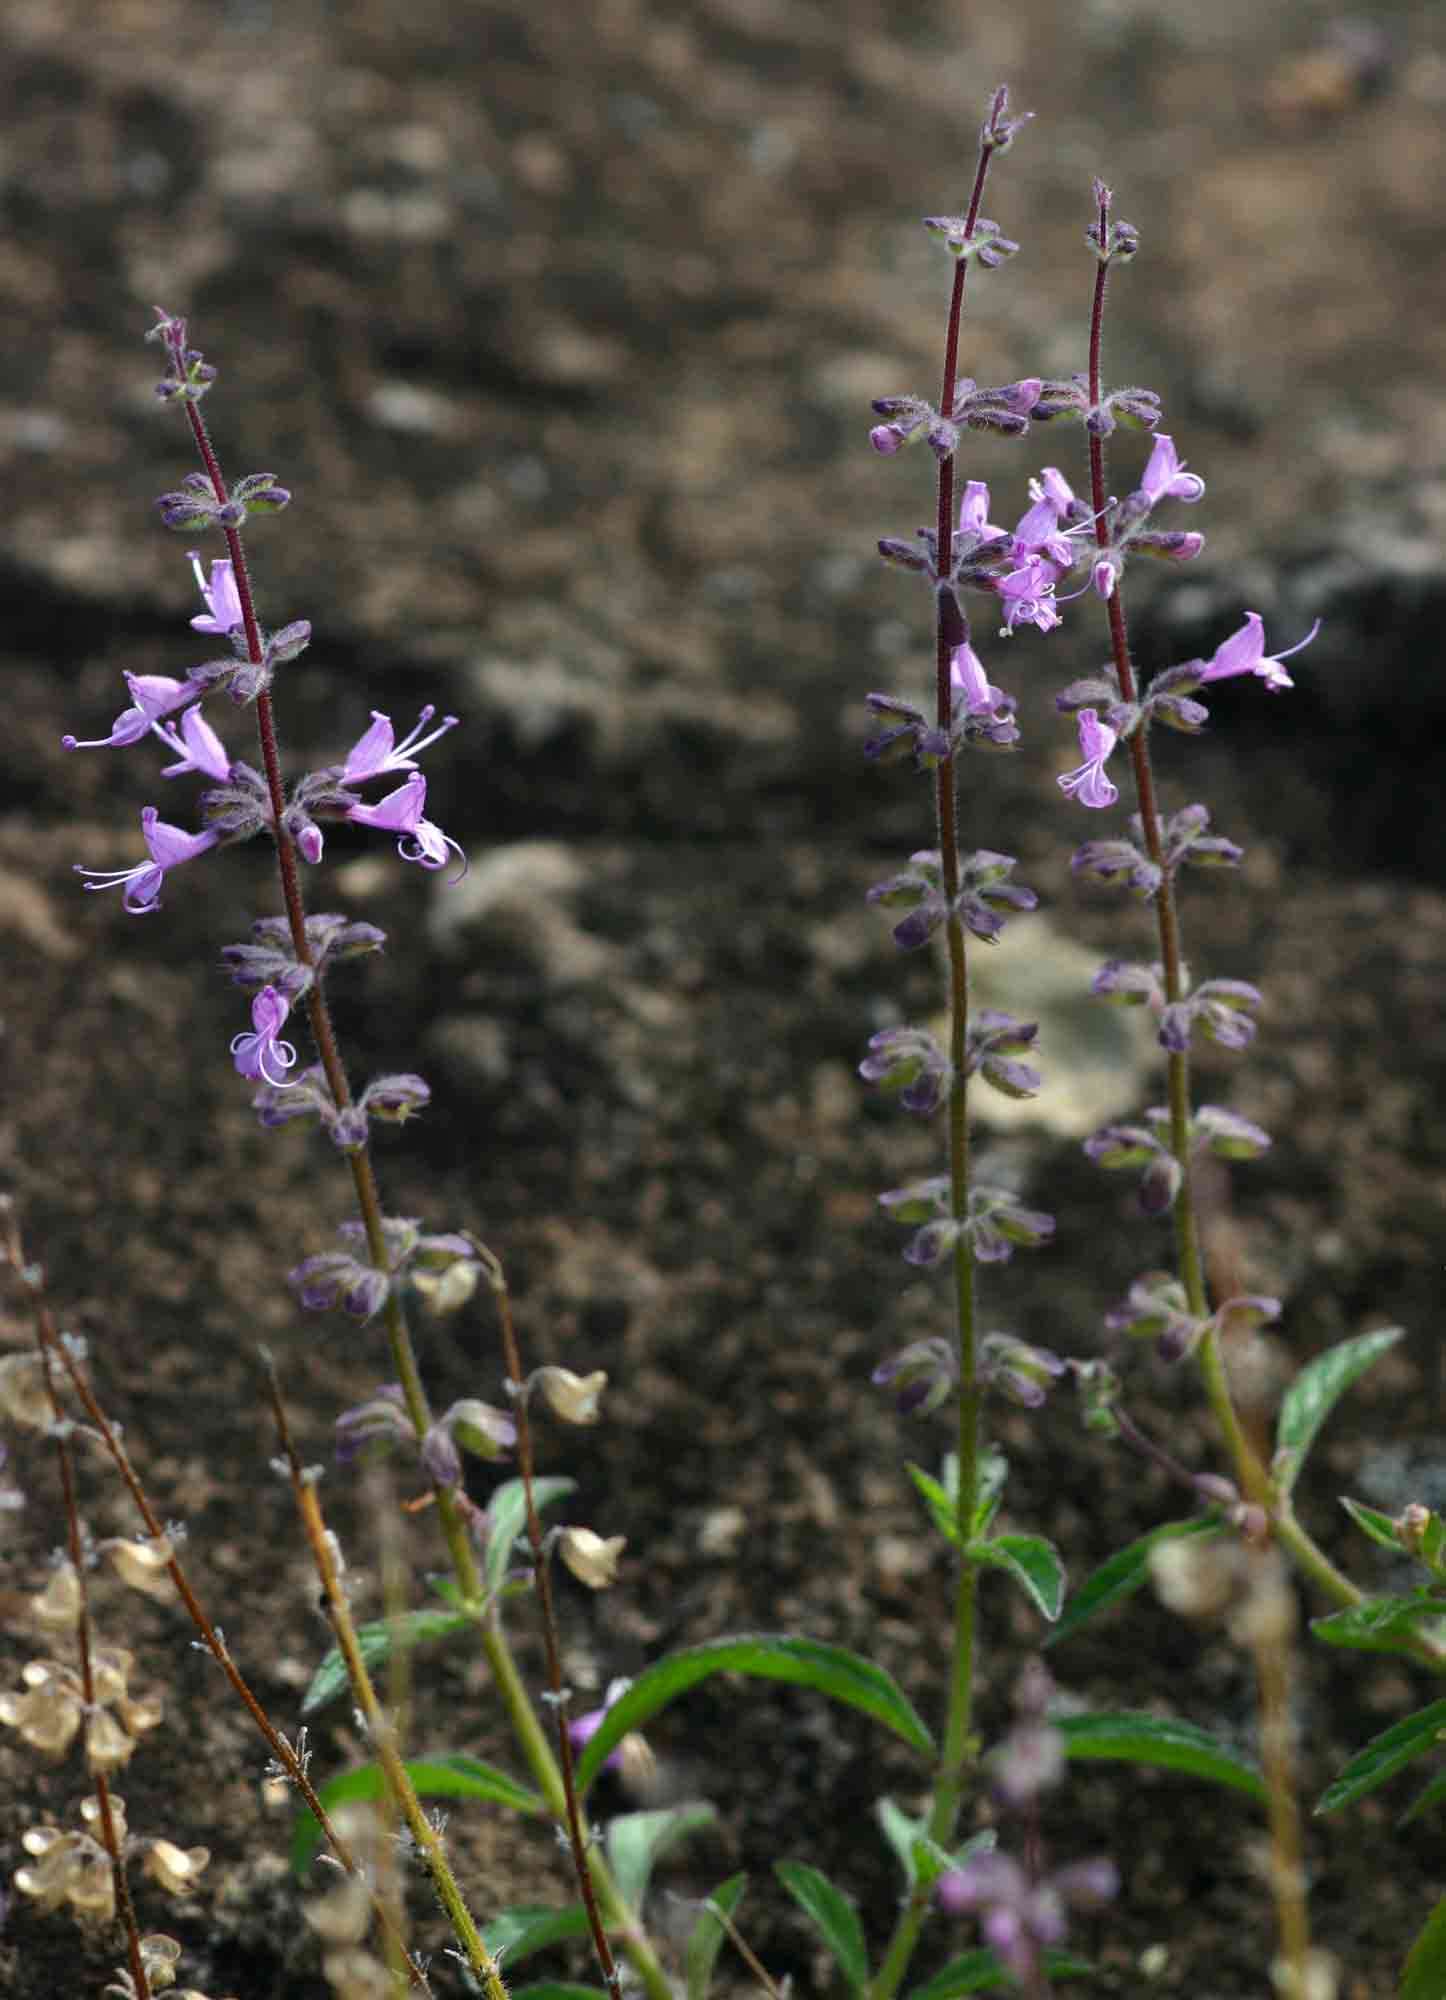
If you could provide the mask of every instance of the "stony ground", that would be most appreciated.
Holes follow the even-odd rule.
[[[924,603],[869,551],[927,513],[923,459],[886,465],[865,448],[869,398],[933,382],[942,273],[916,218],[959,202],[986,93],[1003,78],[1039,113],[986,203],[1025,253],[979,291],[966,364],[983,381],[1081,366],[1090,175],[1108,175],[1146,250],[1115,288],[1111,372],[1161,391],[1180,447],[1209,481],[1207,558],[1177,586],[1136,597],[1139,653],[1151,665],[1210,649],[1251,604],[1280,644],[1327,617],[1292,698],[1231,689],[1204,743],[1165,745],[1174,798],[1206,797],[1250,864],[1191,893],[1191,958],[1268,987],[1268,1020],[1249,1065],[1206,1063],[1204,1083],[1278,1134],[1216,1213],[1219,1266],[1285,1298],[1281,1365],[1380,1322],[1411,1334],[1326,1435],[1301,1506],[1334,1550],[1338,1491],[1387,1507],[1443,1498],[1434,1332],[1442,1233],[1446,837],[1438,807],[1440,527],[1446,508],[1436,245],[1446,67],[1431,10],[1403,3],[1342,24],[1312,6],[1010,6],[732,0],[290,6],[12,0],[1,19],[0,285],[11,334],[0,412],[9,781],[0,815],[0,923],[6,939],[4,1168],[55,1293],[236,1651],[286,1727],[325,1640],[257,1388],[256,1341],[276,1352],[306,1455],[385,1370],[370,1333],[298,1317],[278,1276],[348,1212],[336,1161],[300,1132],[259,1133],[223,1053],[242,1016],[214,961],[274,896],[259,846],[178,874],[150,924],[78,892],[69,866],[128,860],[156,761],[145,749],[64,757],[60,733],[99,734],[121,704],[120,671],[183,672],[191,579],[148,502],[187,468],[179,425],[152,404],[151,305],[184,311],[223,377],[208,407],[228,467],[276,469],[298,502],[251,538],[264,617],[315,623],[282,705],[296,767],[337,758],[376,706],[407,722],[425,700],[464,719],[428,759],[432,809],[474,864],[456,892],[338,834],[318,894],[388,928],[388,955],[337,985],[339,1026],[369,1067],[423,1069],[436,1106],[380,1150],[392,1210],[482,1231],[508,1259],[529,1354],[611,1374],[609,1423],[546,1448],[579,1482],[576,1516],[630,1538],[619,1590],[565,1601],[570,1675],[583,1688],[729,1629],[799,1629],[878,1655],[928,1710],[939,1700],[947,1579],[899,1467],[943,1450],[867,1387],[876,1358],[936,1322],[937,1292],[901,1265],[873,1195],[932,1166],[929,1138],[861,1097],[852,1073],[869,1032],[930,1000],[927,966],[897,960],[861,892],[930,835],[920,784],[861,762],[864,692],[920,688]],[[988,658],[1020,696],[1026,748],[968,767],[968,839],[1016,853],[1048,910],[998,954],[1007,976],[1061,988],[1046,1055],[1077,1083],[989,1137],[992,1157],[1061,1222],[1057,1246],[990,1282],[997,1323],[1074,1353],[1099,1351],[1101,1314],[1164,1248],[1077,1150],[1080,1117],[1149,1101],[1132,1043],[1099,1043],[1065,939],[1099,956],[1149,951],[1143,916],[1068,879],[1079,826],[1047,780],[1072,759],[1050,696],[1099,655],[1085,606],[1066,632]],[[768,1865],[809,1852],[855,1895],[878,1936],[895,1897],[872,1802],[919,1797],[918,1768],[862,1720],[793,1694],[711,1685],[655,1732],[668,1792],[716,1799],[721,1823],[667,1878],[691,1894],[748,1867],[751,1942],[809,1992],[826,1974]],[[189,1982],[248,2000],[321,1991],[256,1743],[169,1611],[110,1597],[102,1614],[171,1692],[169,1718],[124,1776],[131,1826],[214,1850],[203,1895],[144,1915],[185,1939]],[[1119,1994],[1264,1995],[1270,1940],[1253,1820],[1199,1785],[1083,1766],[1049,1827],[1056,1853],[1114,1853],[1127,1895],[1084,1945]],[[1353,2000],[1381,1997],[1440,1885],[1431,1827],[1396,1828],[1410,1782],[1308,1832],[1316,1920]],[[1161,1482],[1085,1439],[1065,1404],[1003,1425],[1011,1521],[1055,1536],[1075,1575],[1179,1506]],[[1071,1696],[1183,1714],[1242,1742],[1254,1727],[1250,1670],[1228,1641],[1143,1601],[1053,1656]],[[1314,1651],[1300,1661],[1306,1795],[1431,1687],[1391,1658]],[[19,2000],[99,1990],[116,1954],[17,1900],[0,1935],[0,1975]],[[456,1814],[452,1834],[480,1909],[563,1894],[549,1845],[480,1807]],[[419,1665],[414,1740],[508,1760],[484,1672],[462,1653]],[[19,1610],[57,1536],[50,1465],[24,1447],[4,1585],[13,1669],[31,1655]],[[0,1741],[0,1860],[82,1789],[73,1764],[45,1767]],[[499,1390],[495,1329],[482,1309],[423,1334],[436,1401]],[[1215,1462],[1191,1383],[1136,1360],[1136,1408],[1180,1457]],[[994,1732],[1038,1623],[993,1587],[980,1714]],[[375,1604],[377,1505],[334,1476],[326,1500]],[[978,456],[1012,520],[1027,470],[1080,449],[1066,434]],[[98,1466],[86,1490],[97,1534],[132,1525]],[[336,1711],[315,1736],[321,1773],[357,1751]],[[419,1569],[436,1561],[426,1515],[403,1517]]]

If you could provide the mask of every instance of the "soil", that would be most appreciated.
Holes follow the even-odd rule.
[[[929,600],[871,552],[929,515],[928,456],[869,452],[870,398],[932,389],[947,261],[916,220],[961,202],[983,105],[998,79],[1039,116],[997,170],[985,207],[1024,250],[970,292],[966,367],[986,383],[1082,366],[1091,175],[1106,174],[1145,247],[1111,287],[1110,374],[1160,391],[1180,450],[1208,480],[1206,556],[1188,571],[1129,578],[1136,649],[1148,669],[1211,650],[1252,606],[1279,647],[1326,619],[1290,694],[1226,685],[1205,738],[1163,742],[1167,804],[1204,798],[1247,865],[1190,886],[1186,934],[1196,966],[1265,988],[1262,1035],[1246,1060],[1206,1055],[1200,1088],[1267,1126],[1276,1144],[1211,1203],[1216,1274],[1286,1303],[1264,1344],[1277,1378],[1335,1341],[1387,1323],[1408,1331],[1326,1429],[1299,1494],[1311,1530],[1370,1589],[1400,1586],[1388,1557],[1349,1534],[1338,1493],[1387,1510],[1445,1499],[1435,1333],[1446,1177],[1446,846],[1438,770],[1446,420],[1439,394],[1439,197],[1446,62],[1433,9],[1090,3],[956,8],[923,0],[660,0],[174,4],[174,0],[11,0],[0,19],[0,292],[12,332],[0,413],[8,769],[0,826],[0,924],[6,940],[3,1169],[53,1296],[246,1674],[286,1730],[328,1638],[258,1386],[257,1343],[275,1355],[303,1455],[328,1461],[333,1422],[387,1374],[374,1328],[299,1314],[281,1276],[348,1215],[347,1176],[314,1132],[260,1130],[224,1051],[246,1016],[218,958],[276,898],[260,842],[177,871],[149,923],[80,890],[70,868],[128,864],[157,767],[149,750],[61,752],[60,735],[100,736],[122,703],[121,671],[180,674],[194,662],[192,578],[149,503],[189,469],[180,421],[153,402],[152,305],[183,313],[221,377],[205,408],[229,472],[274,469],[296,502],[248,534],[263,619],[315,627],[278,696],[290,768],[336,762],[378,708],[406,727],[425,701],[462,721],[427,757],[429,810],[472,860],[456,890],[338,827],[310,895],[386,928],[389,949],[333,981],[338,1027],[359,1071],[421,1070],[434,1103],[377,1152],[389,1212],[480,1232],[507,1262],[528,1359],[609,1372],[605,1423],[543,1436],[544,1466],[579,1482],[561,1515],[629,1538],[616,1590],[562,1586],[568,1677],[586,1698],[676,1647],[739,1630],[799,1631],[876,1657],[931,1717],[942,1700],[950,1579],[902,1466],[940,1462],[943,1419],[901,1420],[867,1380],[878,1359],[940,1324],[938,1283],[904,1265],[875,1195],[935,1169],[938,1133],[869,1098],[854,1075],[868,1035],[936,1005],[935,967],[897,954],[863,892],[932,837],[927,787],[861,758],[870,689],[923,694]],[[656,1922],[746,1868],[745,1934],[774,1976],[822,1993],[830,1971],[771,1863],[807,1856],[850,1892],[878,1939],[898,1896],[874,1801],[918,1806],[925,1774],[876,1724],[793,1689],[713,1681],[650,1729],[661,1798],[710,1797],[719,1822],[663,1868]],[[167,1717],[123,1774],[130,1827],[213,1854],[193,1900],[141,1889],[143,1921],[184,1941],[183,1983],[248,2000],[325,1991],[258,1741],[174,1611],[97,1582],[100,1623],[168,1693]],[[1256,1811],[1191,1779],[1078,1763],[1045,1822],[1053,1856],[1113,1855],[1123,1897],[1074,1935],[1109,1994],[1265,1996],[1273,1944]],[[1014,854],[1044,906],[996,954],[1025,987],[1073,941],[1098,958],[1152,953],[1143,906],[1069,876],[1083,817],[1049,782],[1075,758],[1052,695],[1104,655],[1086,602],[1048,642],[1023,634],[985,657],[1020,702],[1021,751],[966,765],[965,840]],[[1114,1353],[1102,1316],[1169,1247],[1123,1181],[1086,1163],[1070,1092],[985,1133],[987,1160],[1060,1223],[1054,1246],[987,1274],[988,1322],[1070,1354]],[[1443,1885],[1433,1819],[1401,1827],[1411,1777],[1306,1830],[1314,1923],[1349,2000],[1381,1999]],[[1035,1416],[999,1407],[1008,1526],[1053,1537],[1074,1579],[1185,1504],[1157,1471],[1087,1435],[1067,1394]],[[1144,1594],[1049,1656],[1071,1702],[1183,1716],[1247,1746],[1257,1726],[1251,1665],[1221,1626],[1188,1624]],[[1362,1743],[1434,1696],[1412,1663],[1301,1643],[1295,1694],[1307,1802]],[[370,1616],[384,1547],[399,1534],[421,1585],[440,1555],[411,1467],[384,1493],[334,1469],[321,1490]],[[549,1837],[489,1807],[458,1806],[448,1832],[478,1910],[566,1897]],[[15,1895],[0,1934],[0,1984],[18,2000],[99,1991],[120,1953]],[[417,1659],[409,1741],[513,1763],[484,1667],[463,1648]],[[41,1648],[23,1610],[62,1534],[49,1457],[17,1435],[7,1467],[28,1501],[6,1524],[7,1681]],[[75,1758],[43,1767],[10,1731],[0,1741],[0,1865],[13,1874],[26,1827],[71,1814],[86,1785]],[[1121,1359],[1137,1421],[1190,1466],[1220,1466],[1193,1376],[1134,1351]],[[496,1328],[483,1302],[419,1332],[433,1402],[502,1393]],[[1046,1070],[1104,1065],[1107,1113],[1153,1101],[1137,1050],[1064,1006],[1041,1038]],[[980,1726],[995,1738],[1041,1621],[998,1577],[986,1583]],[[1083,484],[1077,431],[970,453],[1009,522],[1043,461]],[[97,1538],[136,1526],[102,1463],[85,1458],[84,1507]],[[318,1777],[361,1754],[343,1704],[312,1726]],[[975,1940],[938,1919],[920,1974]],[[527,1603],[510,1620],[534,1685],[541,1663]],[[418,1890],[418,1944],[445,1942]]]

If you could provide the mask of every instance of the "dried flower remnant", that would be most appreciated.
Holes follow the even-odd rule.
[[[563,1530],[558,1539],[558,1547],[562,1560],[575,1577],[593,1590],[607,1588],[617,1580],[618,1562],[627,1540],[621,1536],[602,1538],[586,1527],[568,1527]]]

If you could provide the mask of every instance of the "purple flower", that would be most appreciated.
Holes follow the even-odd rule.
[[[108,871],[92,870],[75,863],[75,872],[91,878],[82,885],[89,891],[124,886],[124,905],[131,914],[146,914],[160,907],[159,895],[167,870],[192,859],[216,845],[221,835],[215,827],[194,835],[160,820],[157,808],[147,806],[141,813],[142,834],[151,858],[128,869]]]
[[[567,1722],[568,1735],[574,1752],[580,1752],[597,1732],[610,1708],[630,1689],[632,1682],[626,1678],[616,1678],[608,1685],[602,1706],[584,1713]],[[621,1745],[604,1760],[603,1770],[617,1770],[622,1768],[624,1761]]]
[[[959,530],[961,535],[972,537],[976,543],[993,541],[1004,537],[1007,531],[987,520],[989,504],[989,487],[983,482],[970,480],[966,483],[959,511]]]
[[[994,587],[1004,606],[1004,634],[1011,634],[1018,623],[1032,623],[1042,632],[1048,632],[1062,622],[1054,600],[1055,574],[1051,564],[1035,556],[1019,568],[998,579]]]
[[[289,1003],[274,986],[266,985],[258,992],[252,1002],[251,1014],[254,1032],[237,1034],[230,1046],[235,1068],[240,1075],[276,1088],[286,1088],[286,1072],[298,1062],[294,1045],[277,1039],[289,1013]]]
[[[1087,807],[1101,809],[1114,805],[1118,797],[1118,789],[1105,773],[1104,767],[1118,740],[1116,731],[1101,721],[1093,707],[1079,710],[1077,719],[1080,750],[1086,761],[1073,771],[1057,778],[1061,790]]]
[[[231,561],[226,559],[213,560],[211,564],[211,579],[208,586],[203,576],[199,551],[188,551],[196,581],[207,607],[206,613],[192,618],[191,625],[196,631],[222,636],[243,625],[244,619]]]
[[[1057,511],[1052,500],[1042,491],[1017,524],[1012,539],[1012,553],[1016,562],[1028,562],[1031,558],[1043,556],[1060,571],[1067,570],[1074,561],[1074,547],[1069,536],[1060,526]]]
[[[399,744],[395,742],[390,717],[372,710],[372,724],[350,751],[342,769],[341,784],[353,785],[390,771],[415,771],[418,755],[458,723],[457,716],[445,716],[439,726],[424,738],[421,734],[436,712],[433,704],[424,707],[414,728]]]
[[[1209,662],[1205,663],[1199,679],[1204,683],[1250,673],[1262,678],[1273,692],[1292,687],[1295,683],[1280,664],[1311,642],[1319,630],[1321,621],[1317,619],[1304,639],[1281,655],[1266,656],[1262,620],[1256,612],[1247,612],[1245,626],[1221,643]]]
[[[163,768],[161,775],[168,778],[195,771],[225,783],[230,777],[230,760],[219,737],[202,715],[201,707],[198,703],[187,709],[181,720],[179,735],[175,729],[153,721],[150,726],[154,734],[178,755],[179,761]]]
[[[1030,488],[1032,496],[1046,498],[1060,518],[1068,518],[1072,511],[1081,506],[1068,483],[1056,467],[1043,467],[1038,481],[1032,481]]]
[[[1186,471],[1183,462],[1178,459],[1172,438],[1164,434],[1155,434],[1152,451],[1141,481],[1141,489],[1152,506],[1166,498],[1192,504],[1204,497],[1205,483],[1199,476]]]
[[[122,747],[140,740],[158,717],[172,712],[201,690],[188,681],[183,683],[166,676],[137,676],[127,673],[125,677],[133,705],[117,715],[108,738],[82,741],[69,734],[62,738],[62,747],[67,750],[92,747]]]
[[[951,657],[951,683],[954,693],[964,697],[966,714],[994,713],[1005,700],[1003,692],[988,682],[983,666],[968,641],[954,648]]]
[[[344,816],[356,823],[401,835],[396,847],[402,859],[432,869],[444,867],[451,849],[462,861],[462,873],[466,872],[466,858],[460,845],[423,816],[426,797],[426,779],[420,772],[413,772],[403,784],[375,805],[353,805]]]

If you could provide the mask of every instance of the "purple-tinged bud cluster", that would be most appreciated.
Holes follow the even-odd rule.
[[[205,362],[201,352],[186,346],[187,321],[183,318],[172,316],[157,308],[157,323],[146,332],[145,339],[160,343],[167,351],[168,373],[155,387],[156,397],[164,403],[179,400],[199,402],[217,377],[217,370]]]
[[[859,1067],[860,1076],[898,1098],[902,1108],[921,1115],[931,1115],[945,1102],[953,1087],[954,1068],[935,1036],[926,1030],[909,1027],[899,1027],[881,1031],[869,1039],[870,1054]]]
[[[516,1426],[511,1416],[473,1397],[455,1402],[428,1430],[421,1445],[421,1460],[424,1471],[434,1487],[454,1487],[462,1483],[462,1450],[493,1463],[510,1451],[516,1444]]]
[[[1116,1123],[1104,1126],[1084,1141],[1083,1150],[1094,1163],[1110,1170],[1142,1168],[1140,1199],[1145,1214],[1161,1214],[1172,1208],[1183,1181],[1183,1169],[1170,1148],[1170,1113],[1165,1107],[1153,1107],[1146,1111],[1144,1124]],[[1188,1148],[1201,1148],[1223,1159],[1256,1158],[1272,1145],[1268,1134],[1248,1120],[1219,1106],[1200,1106],[1189,1120]]]
[[[953,1343],[942,1337],[934,1336],[911,1343],[879,1364],[870,1376],[873,1385],[891,1390],[899,1415],[930,1415],[952,1398],[959,1380],[958,1358]]]
[[[1155,897],[1163,875],[1144,848],[1143,823],[1138,813],[1130,818],[1130,839],[1104,839],[1084,843],[1072,857],[1072,871],[1108,882],[1123,881],[1145,900]],[[1209,834],[1210,814],[1205,805],[1197,803],[1182,808],[1166,820],[1158,821],[1166,876],[1172,877],[1183,864],[1204,867],[1235,867],[1243,860],[1243,849],[1225,837]]]
[[[1218,979],[1205,982],[1185,998],[1163,1008],[1159,1036],[1160,1045],[1173,1053],[1185,1053],[1189,1048],[1193,1031],[1197,1026],[1209,1039],[1230,1050],[1242,1050],[1254,1039],[1257,1024],[1252,1016],[1263,1000],[1259,989],[1245,981]]]
[[[415,1433],[407,1412],[404,1392],[399,1384],[386,1384],[377,1389],[367,1401],[343,1412],[335,1421],[335,1454],[339,1463],[353,1463],[368,1446],[377,1445],[387,1448],[402,1444],[415,1444]]]
[[[1042,1078],[1036,1068],[1015,1058],[1032,1050],[1038,1035],[1038,1023],[1024,1023],[1006,1012],[984,1008],[971,1019],[966,1039],[965,1075],[980,1074],[986,1082],[1006,1096],[1019,1101],[1034,1096],[1041,1087]]]
[[[1005,926],[1004,911],[1027,911],[1037,907],[1037,895],[1027,887],[1007,880],[1016,864],[1015,858],[981,849],[959,859],[959,889],[953,910],[971,933],[986,942],[995,941]],[[942,886],[942,861],[938,850],[921,850],[911,856],[909,869],[874,886],[867,894],[867,902],[886,908],[907,908],[909,913],[893,930],[894,941],[903,951],[922,947],[946,919],[950,909]]]
[[[994,269],[1018,252],[1019,245],[1004,236],[998,223],[982,217],[976,218],[971,229],[968,219],[962,216],[933,216],[922,219],[925,229],[943,238],[947,249],[957,260],[977,260],[984,268]]]
[[[288,921],[283,917],[260,918],[251,925],[251,942],[224,947],[221,956],[235,984],[250,992],[264,985],[275,985],[293,1002],[310,989],[316,976],[330,965],[383,949],[386,941],[385,933],[373,924],[353,921],[338,913],[309,914],[304,923],[310,965],[304,964],[295,956]]]
[[[425,1234],[417,1221],[401,1218],[383,1219],[385,1269],[369,1263],[366,1227],[359,1219],[340,1224],[337,1233],[349,1247],[342,1251],[321,1253],[303,1261],[288,1274],[288,1280],[304,1309],[313,1311],[340,1310],[359,1320],[369,1319],[381,1308],[390,1292],[403,1286],[410,1268],[439,1274],[460,1260],[476,1260],[476,1251],[468,1238],[459,1234]]]
[[[1101,967],[1091,983],[1091,992],[1117,1005],[1147,1005],[1160,1019],[1159,1044],[1172,1052],[1185,1053],[1195,1027],[1222,1046],[1236,1051],[1249,1045],[1257,1029],[1253,1014],[1263,1001],[1259,989],[1245,981],[1222,979],[1208,981],[1173,1004],[1166,998],[1164,966],[1112,959]]]
[[[942,1262],[960,1241],[967,1242],[977,1262],[1008,1262],[1016,1247],[1038,1247],[1052,1238],[1056,1224],[1052,1216],[1026,1208],[1011,1191],[977,1185],[969,1191],[965,1216],[957,1217],[950,1212],[950,1183],[947,1175],[939,1175],[884,1193],[877,1198],[890,1218],[905,1225],[919,1225],[902,1253],[907,1263],[930,1268]]]
[[[1112,1332],[1154,1341],[1161,1360],[1174,1363],[1191,1354],[1208,1331],[1224,1333],[1262,1326],[1278,1318],[1282,1302],[1264,1295],[1240,1295],[1226,1300],[1209,1316],[1192,1314],[1184,1286],[1172,1272],[1152,1270],[1134,1281],[1126,1298],[1106,1316],[1105,1325]]]
[[[1001,1333],[990,1333],[980,1343],[980,1383],[995,1390],[1017,1406],[1031,1410],[1042,1407],[1046,1400],[1050,1383],[1067,1373],[1068,1363],[1052,1351]]]

